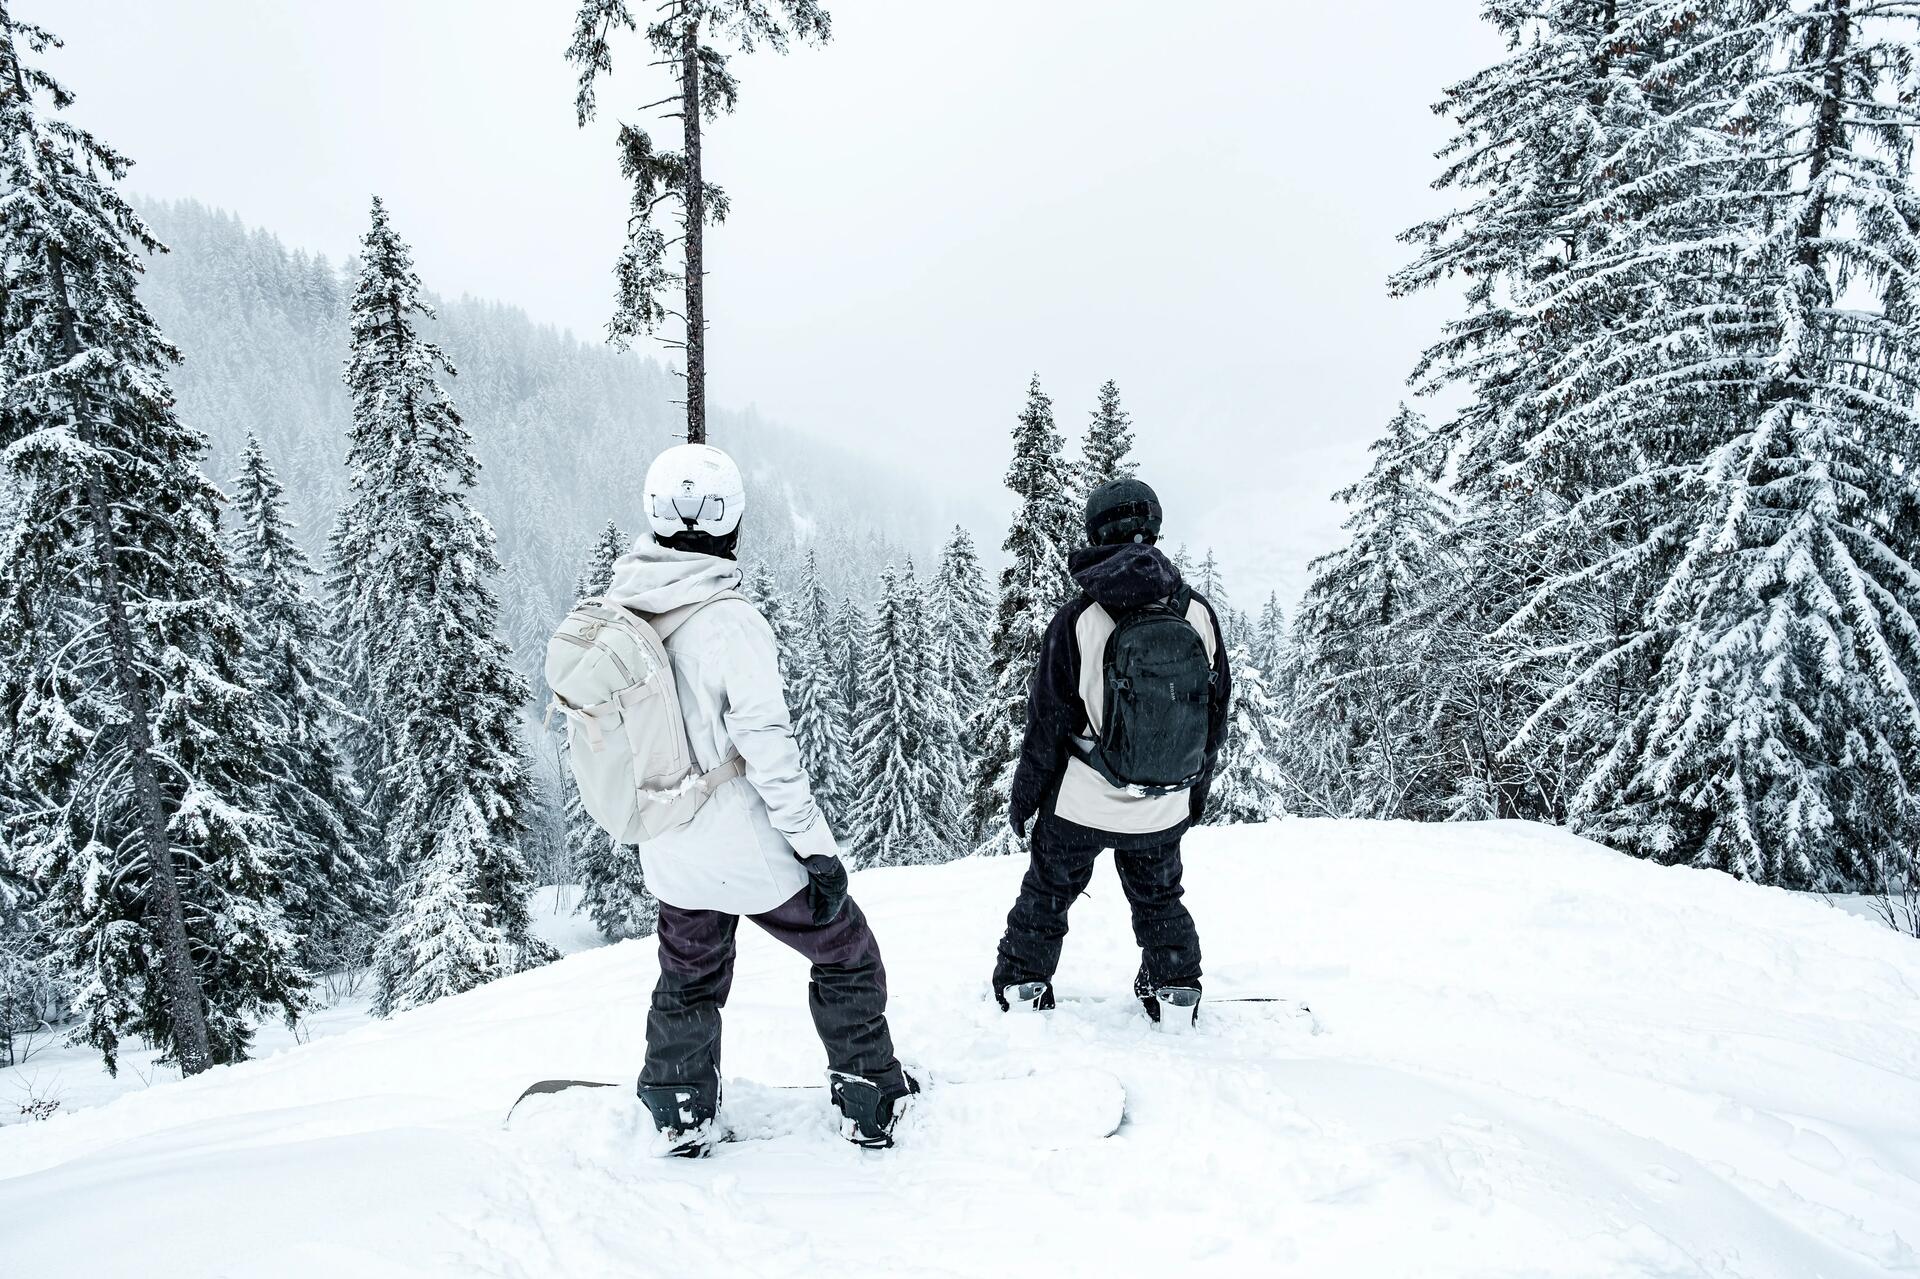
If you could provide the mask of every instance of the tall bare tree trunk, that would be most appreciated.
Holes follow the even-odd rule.
[[[682,53],[681,84],[686,163],[688,167],[685,207],[686,388],[687,442],[705,443],[704,288],[703,247],[705,208],[701,144],[701,116],[698,18],[688,20]]]
[[[1823,97],[1815,120],[1808,177],[1809,186],[1818,186],[1842,142],[1844,96],[1846,92],[1846,63],[1852,35],[1852,15],[1849,10],[1849,0],[1834,0],[1827,28],[1825,47],[1826,64],[1822,77]],[[1820,265],[1820,244],[1830,200],[1823,187],[1808,202],[1797,230],[1797,261],[1812,270]]]
[[[147,902],[149,925],[160,946],[162,992],[183,1076],[197,1074],[212,1064],[202,985],[191,957],[154,752],[151,705],[139,671],[132,627],[119,577],[110,508],[97,465],[87,476],[86,491],[97,570],[96,593],[104,615],[118,695],[127,720],[130,773],[148,867]],[[49,248],[49,268],[58,295],[61,337],[67,359],[77,357],[83,349],[67,290],[59,251]],[[88,434],[84,405],[76,392],[72,409],[72,427],[83,440]]]

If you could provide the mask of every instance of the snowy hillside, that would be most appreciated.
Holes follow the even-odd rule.
[[[626,1079],[637,1066],[653,957],[645,941],[592,951],[393,1020],[68,1117],[0,1131],[0,1215],[10,1268],[31,1275],[811,1275],[1571,1275],[1856,1276],[1920,1273],[1920,945],[1818,901],[1614,855],[1561,832],[1521,824],[1429,826],[1301,822],[1201,832],[1190,838],[1189,897],[1206,942],[1209,991],[1283,994],[1309,1000],[1320,1025],[1255,1005],[1214,1008],[1204,1035],[1159,1035],[1123,1001],[1073,1003],[1045,1016],[1005,1017],[984,1000],[984,975],[1022,866],[1011,858],[865,873],[855,883],[886,948],[902,1055],[933,1080],[1014,1076],[1035,1067],[1104,1067],[1129,1089],[1128,1123],[1111,1140],[1003,1151],[924,1112],[899,1151],[869,1155],[837,1142],[822,1119],[772,1141],[727,1145],[705,1162],[647,1161],[627,1134],[624,1092],[503,1131],[501,1113],[523,1083],[550,1075]],[[748,928],[729,1020],[728,1075],[770,1084],[817,1082],[821,1061],[804,1006],[804,967]],[[1117,885],[1105,867],[1077,912],[1059,985],[1063,994],[1122,992],[1136,962]]]
[[[648,461],[680,431],[680,383],[661,363],[541,326],[510,305],[466,296],[436,299],[437,319],[426,323],[460,372],[445,383],[473,438],[481,476],[476,499],[498,535],[505,569],[508,638],[530,673],[554,620],[565,608],[588,541],[610,517],[631,532],[642,515],[635,492]],[[171,251],[149,262],[140,293],[185,359],[166,371],[184,421],[210,438],[209,475],[230,477],[249,432],[257,435],[288,486],[291,513],[307,550],[319,558],[346,492],[345,434],[352,415],[342,373],[348,354],[348,303],[352,282],[325,258],[287,247],[270,233],[193,202],[146,201],[141,208]],[[790,431],[758,415],[715,407],[715,429],[749,470],[758,506],[751,555],[791,569],[799,542],[816,545],[830,590],[864,596],[887,559],[931,550],[957,516],[979,517],[993,505],[968,500],[951,509],[920,483],[832,443]]]

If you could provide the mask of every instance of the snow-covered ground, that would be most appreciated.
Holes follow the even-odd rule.
[[[1160,1035],[1119,998],[1026,1017],[1001,1015],[985,998],[984,975],[1022,867],[1012,859],[864,873],[855,884],[886,948],[902,1055],[933,1079],[1012,1077],[1037,1068],[1110,1070],[1128,1089],[1128,1120],[1115,1137],[1003,1149],[941,1130],[930,1106],[901,1149],[876,1155],[838,1143],[823,1120],[692,1163],[642,1157],[623,1092],[502,1129],[505,1106],[527,1081],[557,1075],[626,1079],[637,1067],[654,958],[646,941],[586,951],[542,971],[203,1078],[139,1090],[98,1108],[0,1132],[0,1232],[9,1266],[29,1274],[192,1276],[988,1275],[1861,1276],[1920,1272],[1920,943],[1818,901],[1619,857],[1560,832],[1521,824],[1435,826],[1300,822],[1200,833],[1189,840],[1189,898],[1203,931],[1210,993],[1265,992],[1309,1000],[1320,1025],[1254,1005],[1215,1008],[1202,1035]],[[816,1083],[823,1063],[804,1008],[804,965],[747,927],[728,1020],[728,1075],[767,1084]],[[1123,994],[1136,962],[1118,884],[1104,868],[1074,916],[1061,993]]]
[[[0,1127],[19,1122],[36,1107],[51,1107],[69,1113],[98,1106],[123,1095],[179,1080],[178,1068],[159,1062],[160,1052],[136,1042],[122,1045],[117,1074],[108,1074],[97,1051],[89,1046],[68,1044],[61,1029],[27,1042],[20,1061],[12,1067],[0,1068]],[[257,1028],[252,1055],[259,1058],[363,1026],[371,1019],[371,993],[362,982],[348,982],[345,974],[335,974],[317,990],[317,1005],[292,1027],[273,1020]],[[579,886],[542,886],[531,901],[534,932],[565,955],[605,944],[592,919],[579,911]]]

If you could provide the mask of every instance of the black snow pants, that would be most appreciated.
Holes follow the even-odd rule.
[[[863,913],[851,898],[832,923],[814,925],[805,889],[774,910],[749,917],[755,924],[811,961],[810,1009],[831,1070],[866,1077],[888,1092],[902,1088],[902,1075],[885,1017],[886,977],[876,939]],[[721,1015],[732,981],[739,916],[717,911],[683,910],[662,902],[656,928],[660,972],[647,1021],[647,1055],[639,1086],[678,1085],[700,1089],[717,1105],[720,1074]]]
[[[999,947],[992,985],[996,992],[1014,983],[1051,980],[1058,966],[1071,905],[1087,889],[1102,844],[1087,842],[1099,835],[1076,827],[1067,831],[1044,815],[1035,822],[1029,865]],[[1201,954],[1195,923],[1181,899],[1183,895],[1180,839],[1177,833],[1167,842],[1136,849],[1116,849],[1113,860],[1131,909],[1134,937],[1142,952],[1141,986],[1200,986]]]

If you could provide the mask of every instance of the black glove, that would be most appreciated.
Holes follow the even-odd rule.
[[[824,926],[837,918],[845,906],[848,896],[848,875],[838,856],[815,855],[799,859],[808,874],[809,882],[807,891],[812,921],[815,926]]]
[[[1017,837],[1024,841],[1027,837],[1027,827],[1033,816],[1031,810],[1024,810],[1016,806],[1010,809],[1010,826]]]
[[[1191,787],[1189,809],[1191,822],[1199,824],[1208,799],[1211,781],[1210,777]]]

